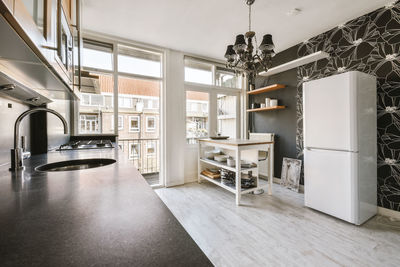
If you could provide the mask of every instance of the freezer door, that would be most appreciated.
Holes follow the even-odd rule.
[[[354,72],[351,72],[303,83],[303,107],[304,139],[304,147],[332,149],[332,150],[357,151],[357,139],[356,131],[357,127],[356,116],[356,86],[357,80]]]
[[[306,206],[323,212],[341,219],[354,223],[356,223],[356,218],[358,215],[357,189],[357,153],[337,151],[306,149],[304,152],[304,179],[305,201]]]

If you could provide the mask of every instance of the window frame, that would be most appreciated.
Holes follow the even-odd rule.
[[[141,125],[140,124],[140,116],[138,115],[132,115],[134,116],[129,116],[129,132],[134,133],[140,132]],[[131,121],[136,118],[137,118],[138,126],[136,130],[136,128],[132,128],[131,125]]]
[[[156,154],[156,146],[154,142],[147,142],[146,145],[146,155],[149,156],[155,156]],[[154,152],[150,153],[148,151],[149,148],[153,148],[154,150]],[[152,147],[149,147],[149,144],[152,144]]]
[[[211,120],[210,116],[211,96],[211,92],[199,90],[192,90],[192,88],[185,88],[185,103],[186,101],[185,108],[185,135],[186,145],[193,146],[193,145],[197,145],[197,140],[197,139],[201,138],[205,138],[209,136],[210,134],[210,120]],[[195,138],[197,137],[190,138],[192,137],[188,137],[187,133],[188,133],[187,129],[188,121],[187,123],[188,113],[188,103],[190,107],[190,108],[189,112],[200,113],[204,113],[203,106],[206,103],[208,108],[207,113],[207,120],[205,129],[207,129],[207,136],[201,137]],[[207,93],[208,97],[208,100],[202,100],[198,101],[190,100],[187,99],[187,92],[190,92],[188,91],[195,92]],[[195,139],[196,141],[194,144],[190,143],[188,143],[188,138]],[[197,109],[193,110],[192,108],[195,103]]]
[[[218,94],[222,94],[226,95],[237,96],[238,103],[236,107],[236,136],[238,139],[241,135],[241,131],[242,127],[241,120],[243,113],[241,106],[242,97],[242,93],[243,89],[215,86],[185,82],[185,93],[188,91],[203,92],[209,94],[209,100],[208,111],[209,117],[208,122],[208,133],[210,134],[216,132],[218,129],[218,109],[217,104]],[[199,146],[195,142],[194,144],[186,142],[186,146],[193,148]],[[185,117],[187,114],[187,99],[185,96]],[[187,141],[187,130],[185,126],[185,138]]]
[[[146,116],[146,132],[156,132],[156,116]],[[154,121],[154,127],[152,128],[148,127],[149,119],[153,119]]]
[[[217,88],[225,89],[242,90],[241,86],[239,85],[243,83],[243,78],[237,75],[237,79],[236,86],[238,87],[227,87],[217,84],[217,73],[233,74],[234,78],[237,74],[233,71],[227,69],[225,65],[221,63],[206,60],[189,56],[184,56],[184,84],[192,84]],[[193,81],[186,80],[186,68],[195,69],[203,71],[207,71],[200,68],[192,67],[191,68],[190,64],[194,65],[198,65],[209,66],[211,71],[211,83],[201,83]],[[191,62],[188,65],[187,62]]]
[[[79,120],[78,125],[79,123],[79,130],[78,128],[79,134],[99,134],[100,132],[101,126],[101,122],[100,122],[98,114],[79,114]],[[86,122],[97,122],[97,130],[93,131],[87,131],[86,128]],[[84,119],[85,131],[82,131],[81,127],[82,117],[84,117]],[[87,117],[88,116],[93,116],[97,118],[93,120],[88,120]]]
[[[166,60],[169,56],[169,49],[163,47],[135,42],[127,39],[110,36],[106,36],[95,33],[85,33],[84,38],[96,41],[103,42],[107,44],[112,44],[113,48],[112,57],[112,63],[113,67],[111,71],[105,69],[101,69],[82,67],[83,70],[103,73],[112,75],[113,79],[113,89],[111,93],[112,97],[112,106],[110,106],[108,100],[106,102],[108,108],[113,111],[114,125],[113,130],[114,134],[118,135],[118,124],[115,120],[120,112],[118,105],[118,97],[120,94],[118,91],[118,83],[121,77],[125,77],[144,80],[156,81],[160,83],[160,94],[157,101],[157,110],[159,110],[158,118],[155,122],[155,130],[159,135],[160,143],[156,146],[159,148],[160,156],[160,175],[159,184],[151,187],[157,187],[165,184],[165,177],[166,175],[164,167],[166,163],[165,156],[165,134],[164,130],[166,102],[166,75],[169,71],[169,69],[166,65]],[[159,55],[160,67],[161,68],[159,77],[155,77],[148,75],[140,75],[122,72],[118,70],[118,45],[127,46],[136,49],[141,49]],[[144,131],[143,116],[140,120],[140,131]],[[79,116],[74,116],[74,126],[79,122]],[[79,134],[78,127],[74,127],[75,134]],[[76,114],[79,114],[79,107],[78,105],[77,110]],[[100,130],[103,122],[100,120]],[[95,135],[102,135],[101,131]]]
[[[88,96],[89,98],[89,104],[83,104],[81,101],[80,105],[82,106],[91,107],[96,107],[100,106],[104,107],[105,105],[105,99],[104,95],[100,94],[83,93],[81,93],[81,97],[83,98],[83,96]],[[98,96],[100,96],[102,99],[102,104],[100,105],[96,105],[92,104],[92,97],[93,95]]]
[[[135,160],[140,159],[141,155],[141,144],[139,143],[130,143],[129,146],[128,150],[128,154],[129,160]],[[134,146],[136,145],[138,146],[138,150],[136,151],[138,151],[137,155],[132,155],[132,151],[135,151],[131,148]]]
[[[123,130],[124,128],[124,116],[122,115],[118,115],[118,130]],[[112,116],[111,125],[111,130],[114,130],[115,125],[114,121],[114,117],[116,116]],[[119,122],[121,118],[121,127],[119,126]]]

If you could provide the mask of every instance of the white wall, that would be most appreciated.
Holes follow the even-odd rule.
[[[185,156],[185,145],[186,141],[185,136],[186,133],[185,128],[186,117],[185,119],[185,102],[184,79],[184,55],[180,52],[172,50],[166,50],[166,71],[165,75],[166,81],[164,95],[165,102],[164,109],[165,119],[164,123],[165,145],[165,183],[166,187],[184,184],[185,180],[184,168]]]

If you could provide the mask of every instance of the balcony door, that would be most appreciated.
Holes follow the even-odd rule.
[[[75,125],[79,125],[78,131],[82,134],[117,134],[119,147],[150,185],[155,186],[164,185],[161,173],[161,151],[162,147],[160,143],[161,123],[160,109],[161,103],[161,91],[163,84],[162,59],[163,55],[161,51],[155,51],[128,45],[123,45],[115,41],[105,40],[96,37],[92,39],[84,39],[83,46],[83,86],[81,92],[81,100],[79,106],[78,121]]]

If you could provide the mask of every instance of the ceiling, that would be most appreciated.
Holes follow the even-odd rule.
[[[83,0],[83,29],[92,31],[182,51],[194,54],[218,59],[222,59],[227,45],[233,43],[236,35],[248,31],[248,10],[244,0],[117,0]],[[387,4],[391,0],[301,0],[256,0],[253,6],[252,24],[260,42],[263,34],[272,33],[277,52],[281,51],[345,22],[374,10]],[[290,16],[286,14],[295,8],[302,9],[299,14]]]

